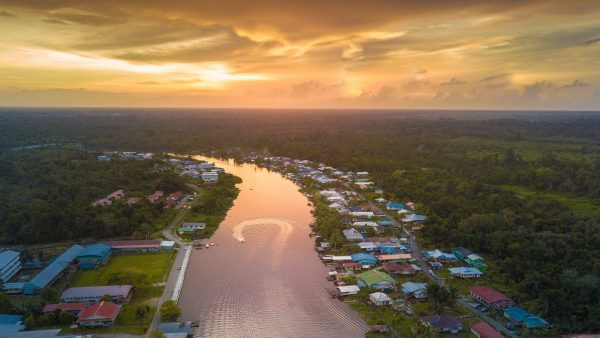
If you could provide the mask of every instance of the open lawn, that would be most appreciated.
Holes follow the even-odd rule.
[[[558,202],[564,205],[570,209],[576,214],[581,216],[600,217],[600,210],[598,207],[600,200],[572,195],[563,193],[551,192],[543,192],[534,190],[523,186],[507,185],[501,185],[502,189],[511,191],[520,196],[529,197],[538,197]]]
[[[72,286],[91,286],[104,285],[108,284],[108,278],[112,273],[131,270],[140,270],[147,274],[150,283],[158,283],[162,282],[163,275],[167,272],[168,262],[174,253],[162,253],[126,254],[114,255],[106,265],[95,270],[82,270],[75,279]]]

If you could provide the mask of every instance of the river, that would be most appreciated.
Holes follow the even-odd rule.
[[[307,198],[299,192],[297,186],[277,173],[249,164],[236,165],[231,161],[223,161],[197,156],[196,159],[211,161],[244,181],[237,186],[241,192],[211,240],[217,245],[208,249],[194,250],[189,264],[181,297],[179,302],[183,311],[182,320],[198,320],[200,325],[197,336],[208,337],[363,337],[368,327],[361,318],[344,303],[329,296],[324,288],[332,287],[331,282],[326,281],[327,269],[320,261],[314,250],[314,240],[308,236],[310,231],[309,223],[313,220]]]

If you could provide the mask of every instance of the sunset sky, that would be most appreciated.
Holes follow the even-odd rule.
[[[0,106],[92,106],[345,108],[457,108],[480,109],[600,109],[600,1],[414,1],[392,0],[366,1],[339,0],[279,1],[271,0],[251,1],[210,0],[206,1],[108,0],[0,0]]]

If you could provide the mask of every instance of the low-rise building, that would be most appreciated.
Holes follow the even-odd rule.
[[[543,327],[547,326],[548,324],[545,320],[517,306],[515,306],[508,308],[504,309],[503,313],[505,317],[517,325],[522,326],[529,329]]]
[[[448,315],[442,315],[437,314],[425,316],[420,318],[421,322],[425,323],[432,327],[435,331],[442,332],[457,333],[463,329],[463,324],[459,320],[452,316]]]
[[[178,233],[183,234],[193,234],[206,228],[206,223],[192,222],[186,222],[181,225],[177,230]]]
[[[133,285],[113,285],[111,286],[74,287],[67,289],[61,295],[62,300],[66,303],[84,303],[88,302],[95,303],[100,302],[104,296],[110,296],[113,302],[118,304],[127,303],[131,298],[133,294]]]
[[[2,283],[6,283],[16,274],[20,271],[22,267],[20,257],[20,253],[12,250],[6,250],[1,252],[0,253],[0,279]]]
[[[337,289],[338,294],[342,296],[345,296],[359,294],[357,293],[361,290],[360,289],[357,285],[348,285],[346,286],[338,286]]]
[[[0,314],[0,336],[2,335],[11,336],[16,334],[26,329],[26,326],[22,323],[23,315],[18,315]]]
[[[385,291],[395,291],[396,289],[397,281],[392,277],[386,273],[382,271],[378,270],[370,270],[357,275],[358,283],[356,283],[360,286],[367,286],[378,290]]]
[[[504,338],[504,337],[501,333],[485,322],[477,322],[479,323],[474,323],[470,325],[471,331],[477,338]]]
[[[98,243],[85,246],[83,251],[78,255],[77,260],[78,264],[81,269],[94,269],[101,265],[106,264],[110,258],[112,253],[112,249],[110,245],[101,243]]]
[[[405,282],[407,283],[402,284],[402,291],[407,299],[415,298],[416,299],[422,299],[426,298],[426,294],[427,284],[425,283]]]
[[[377,265],[377,258],[373,255],[365,253],[356,253],[351,255],[352,261],[355,262],[359,263],[364,266],[373,266]]]
[[[217,183],[219,179],[219,175],[218,172],[214,171],[210,171],[208,172],[204,172],[201,174],[201,178],[204,182],[205,183],[209,184],[213,183]]]
[[[345,262],[342,264],[345,271],[351,271],[355,272],[356,271],[360,271],[362,268],[362,264],[361,264],[357,262]]]
[[[450,274],[454,277],[459,277],[465,279],[473,279],[480,278],[483,274],[484,273],[475,268],[467,267],[458,267],[454,268],[449,268]]]
[[[412,266],[411,264],[405,263],[387,262],[382,263],[384,270],[390,274],[395,275],[413,275],[417,272],[416,271]]]
[[[161,240],[126,240],[124,241],[114,241],[107,243],[111,246],[113,253],[132,253],[155,252],[159,252],[161,248]]]
[[[392,305],[393,301],[389,296],[384,293],[380,292],[374,292],[376,293],[371,293],[369,296],[370,300],[374,305],[379,306]]]
[[[495,309],[502,309],[512,307],[516,304],[512,299],[500,292],[492,288],[484,286],[471,286],[470,291],[471,295],[474,299],[488,307]]]
[[[94,304],[80,312],[78,316],[77,322],[80,326],[89,327],[109,327],[113,325],[116,319],[119,314],[122,306],[111,302],[104,301],[99,303]]]
[[[351,228],[352,229],[347,229],[343,230],[343,234],[347,240],[352,241],[362,241],[363,239],[363,235],[355,229]]]
[[[59,303],[57,304],[46,304],[42,310],[43,313],[48,313],[58,311],[63,311],[71,313],[77,315],[82,311],[94,303]]]

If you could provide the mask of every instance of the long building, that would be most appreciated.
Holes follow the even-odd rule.
[[[124,241],[115,241],[108,243],[112,248],[113,253],[129,253],[152,252],[159,252],[161,248],[161,240],[126,240]]]
[[[119,304],[126,303],[130,300],[133,294],[133,285],[112,285],[110,286],[75,287],[67,289],[63,292],[61,298],[66,303],[84,303],[89,302],[96,303],[101,301],[103,297],[108,295],[112,298],[112,302]]]
[[[56,258],[30,281],[29,282],[9,283],[4,283],[4,289],[9,293],[21,293],[25,295],[33,295],[40,294],[42,289],[53,284],[70,265],[75,261],[77,257],[85,248],[77,244],[72,246]]]
[[[81,269],[94,269],[101,265],[106,264],[110,258],[112,251],[111,246],[106,244],[100,243],[86,245],[84,250],[78,255],[77,260],[78,264]]]
[[[20,253],[15,251],[9,250],[4,251],[0,252],[0,280],[4,283],[8,282],[14,275],[20,271],[22,266],[20,259]]]

